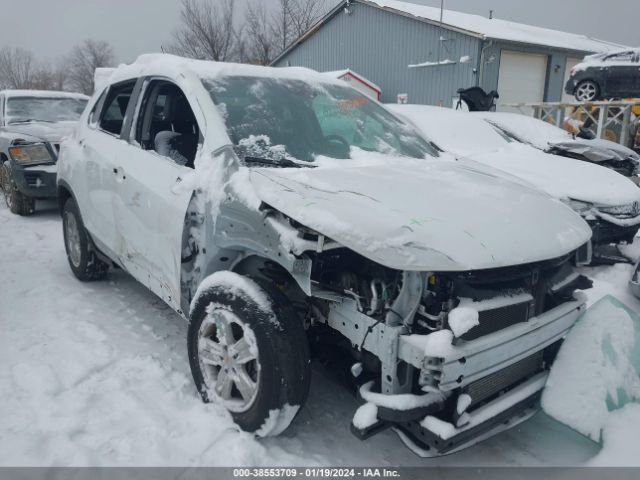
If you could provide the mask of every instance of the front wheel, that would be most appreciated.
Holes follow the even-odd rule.
[[[579,83],[575,91],[575,96],[576,100],[581,101],[593,101],[597,99],[600,93],[598,85],[594,82],[590,80],[586,80]]]
[[[89,235],[84,226],[77,206],[73,198],[69,198],[65,203],[63,209],[63,232],[65,248],[69,264],[72,271],[77,278],[82,281],[88,281],[97,280],[105,277],[109,266],[98,258],[91,242]]]
[[[192,374],[203,401],[220,404],[229,411],[237,425],[244,430],[262,436],[277,435],[286,429],[307,398],[310,381],[310,366],[308,344],[302,323],[284,295],[268,285],[234,273],[225,271],[214,274],[206,279],[198,291],[192,304],[188,334],[188,352]]]
[[[33,214],[35,210],[35,200],[22,194],[17,189],[10,172],[6,166],[2,165],[0,168],[0,186],[2,189],[6,204],[12,213],[22,216],[27,216]]]

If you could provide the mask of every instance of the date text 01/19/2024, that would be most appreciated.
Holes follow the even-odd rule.
[[[238,479],[247,478],[276,478],[280,477],[285,478],[326,478],[330,479],[345,478],[399,478],[400,475],[397,469],[381,468],[341,468],[319,467],[312,467],[308,468],[241,468],[233,469],[233,477]]]

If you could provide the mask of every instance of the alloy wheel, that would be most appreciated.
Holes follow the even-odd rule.
[[[259,388],[260,365],[256,338],[250,327],[231,311],[218,308],[212,305],[200,328],[198,338],[198,358],[208,392],[228,410],[232,412],[243,412],[250,408],[257,395]]]

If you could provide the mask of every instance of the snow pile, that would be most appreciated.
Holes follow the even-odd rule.
[[[611,412],[605,425],[602,432],[603,447],[601,451],[587,463],[589,466],[628,467],[640,467],[640,446],[638,442],[638,433],[640,430],[640,404],[633,403],[627,405],[618,411]]]
[[[256,435],[260,437],[275,436],[279,435],[288,427],[300,408],[299,404],[293,406],[286,404],[280,409],[274,409],[270,410],[269,415],[262,426],[256,431]]]
[[[447,439],[452,437],[456,434],[456,430],[455,426],[449,423],[432,416],[426,416],[420,423],[421,426],[426,429],[429,430],[438,436],[443,439]]]
[[[455,337],[460,337],[479,324],[479,312],[473,308],[464,306],[455,308],[448,313],[448,323]]]
[[[466,394],[461,394],[458,398],[456,408],[458,415],[462,415],[467,409],[471,403],[472,402],[472,398],[470,395]]]
[[[551,370],[545,391],[542,398],[542,407],[546,413],[596,441],[600,441],[602,430],[607,423],[611,410],[619,408],[632,399],[640,399],[640,378],[631,361],[637,354],[634,321],[627,312],[614,302],[611,297],[605,297],[589,308],[582,318],[576,323],[568,335]]]
[[[439,330],[441,331],[434,332],[426,336],[425,347],[425,355],[435,357],[445,357],[453,352],[452,342],[454,335],[451,330]]]
[[[368,428],[373,425],[378,421],[377,416],[378,410],[378,406],[373,403],[366,403],[359,407],[354,415],[352,422],[355,427],[359,429],[364,429]]]

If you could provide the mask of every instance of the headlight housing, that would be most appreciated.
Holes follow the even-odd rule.
[[[570,199],[564,201],[564,203],[573,209],[573,210],[582,215],[586,214],[593,208],[593,204],[586,202]]]
[[[35,143],[37,144],[19,145],[13,146],[9,148],[9,153],[12,159],[21,165],[32,165],[55,162],[55,160],[46,144],[42,143]]]

